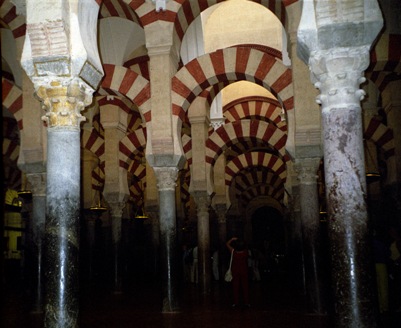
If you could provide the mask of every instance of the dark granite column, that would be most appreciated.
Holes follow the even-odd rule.
[[[223,277],[228,267],[229,258],[225,255],[230,253],[226,249],[227,234],[227,223],[226,214],[227,208],[226,204],[215,204],[214,206],[217,216],[218,223],[219,243],[219,277]]]
[[[197,217],[198,247],[198,261],[199,279],[201,291],[204,294],[209,294],[211,289],[211,276],[212,272],[211,267],[210,240],[209,208],[210,202],[210,198],[206,191],[193,191],[194,198],[197,206]]]
[[[177,167],[154,167],[155,174],[157,179],[157,185],[159,193],[159,202],[160,210],[159,214],[160,230],[160,269],[162,289],[162,312],[169,313],[179,311],[179,302],[178,289],[179,271],[181,267],[180,263],[180,259],[178,255],[177,242],[176,215],[175,190],[178,171]]]
[[[38,87],[37,96],[43,100],[43,107],[47,109],[46,115],[48,140],[47,147],[47,172],[46,217],[44,239],[44,244],[45,310],[45,327],[61,327],[66,328],[78,326],[79,300],[78,296],[79,286],[79,225],[80,201],[80,123],[83,119],[80,112],[91,100],[91,95],[85,89],[78,80],[66,81],[63,84],[59,81],[55,80],[46,85]]]
[[[105,197],[108,202],[110,208],[111,216],[112,243],[113,249],[113,291],[116,295],[122,293],[122,283],[123,269],[122,246],[122,216],[123,212],[126,202],[111,201],[111,198],[116,198],[109,194],[106,194]]]
[[[302,236],[302,222],[301,215],[300,194],[300,190],[299,186],[293,186],[289,205],[291,211],[288,223],[289,237],[290,235],[288,256],[289,258],[289,272],[291,272],[291,276],[289,282],[294,291],[302,295],[306,295],[305,276],[305,271],[303,247]]]
[[[30,254],[32,257],[31,264],[32,262],[32,275],[31,280],[32,284],[31,288],[32,292],[32,306],[31,311],[34,313],[39,313],[43,312],[43,248],[42,246],[45,228],[46,206],[46,173],[28,173],[27,178],[30,184],[32,192],[32,215],[30,227],[32,236],[31,239],[31,247]]]
[[[307,311],[314,314],[326,314],[326,296],[324,292],[324,276],[322,268],[327,264],[327,257],[324,256],[324,250],[322,246],[322,237],[320,229],[319,207],[317,181],[317,172],[320,161],[320,158],[303,158],[296,161],[295,169],[297,170],[300,190],[300,200],[304,262]]]
[[[368,218],[366,202],[366,184],[362,132],[362,119],[360,102],[365,94],[358,86],[365,80],[362,76],[369,63],[369,46],[362,46],[353,48],[340,48],[327,51],[322,50],[311,53],[309,64],[312,72],[317,81],[314,85],[322,91],[317,101],[322,105],[322,120],[324,151],[324,159],[326,190],[326,197],[328,208],[328,230],[330,242],[331,268],[332,272],[331,276],[335,300],[335,321],[337,327],[376,327],[375,306],[375,293],[368,226]]]

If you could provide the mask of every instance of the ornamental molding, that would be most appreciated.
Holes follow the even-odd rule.
[[[84,110],[92,101],[92,89],[85,87],[87,86],[78,79],[53,79],[49,78],[38,85],[35,85],[35,95],[42,103],[42,108],[47,112],[42,118],[50,128],[59,127],[66,127],[79,128],[81,122],[87,120],[80,112]]]
[[[178,168],[176,167],[153,167],[157,180],[157,186],[159,191],[165,191],[167,190],[174,191],[177,184],[176,183],[178,175]]]
[[[312,75],[312,81],[315,81],[314,86],[320,90],[321,94],[316,98],[316,102],[322,105],[323,110],[328,109],[355,106],[360,107],[360,103],[363,99],[365,95],[365,91],[358,87],[366,80],[363,74],[369,64],[369,46],[362,46],[353,48],[339,48],[328,50],[312,51],[309,61],[309,65]]]

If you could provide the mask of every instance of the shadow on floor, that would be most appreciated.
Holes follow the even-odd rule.
[[[214,282],[211,294],[206,296],[200,294],[197,286],[193,284],[186,284],[182,289],[181,312],[172,314],[164,314],[160,312],[161,306],[160,294],[158,286],[148,282],[130,286],[126,288],[123,294],[115,295],[108,290],[96,287],[81,286],[80,311],[80,328],[120,328],[143,327],[176,328],[182,327],[197,328],[257,328],[261,327],[278,328],[330,328],[334,326],[329,316],[307,315],[304,309],[302,298],[285,285],[274,281],[261,283],[251,283],[250,287],[251,303],[251,308],[231,308],[231,284]],[[43,328],[43,317],[39,314],[30,314],[29,309],[29,298],[27,292],[22,284],[7,288],[4,295],[6,301],[3,305],[0,314],[0,327],[11,328]],[[386,328],[398,327],[400,317],[389,316],[382,319],[381,327]]]

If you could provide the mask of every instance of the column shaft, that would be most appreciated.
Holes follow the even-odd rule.
[[[156,167],[155,171],[158,183],[160,211],[159,215],[160,229],[160,264],[162,288],[162,295],[163,301],[162,308],[162,312],[175,312],[179,310],[178,284],[179,278],[179,271],[180,265],[177,246],[176,211],[175,198],[175,187],[178,171],[178,169],[173,167],[169,168],[162,168]]]
[[[360,101],[365,93],[358,87],[364,80],[362,73],[369,63],[369,56],[368,47],[338,49],[317,52],[310,60],[312,70],[319,82],[315,84],[321,91],[318,101],[322,104],[322,120],[324,151],[324,159],[326,190],[326,198],[328,206],[328,231],[330,243],[331,263],[331,276],[335,297],[335,320],[337,327],[376,327],[375,304],[375,293],[368,226],[368,218],[366,202],[366,181],[364,163],[362,127],[362,119]]]
[[[45,228],[46,206],[46,198],[45,194],[36,194],[34,190],[32,197],[32,219],[31,223],[32,235],[32,250],[31,250],[33,269],[33,275],[32,279],[33,283],[32,287],[33,295],[33,301],[32,312],[43,312],[43,282],[42,284],[43,277],[42,273],[43,269],[43,249],[42,245]]]
[[[78,300],[79,282],[78,266],[79,262],[79,221],[80,199],[80,134],[79,129],[71,129],[58,127],[54,128],[48,127],[48,134],[47,183],[46,216],[44,250],[46,265],[45,275],[46,279],[45,327],[78,327],[79,302]]]
[[[322,314],[326,313],[325,297],[324,292],[324,285],[322,269],[326,258],[322,245],[322,238],[320,225],[317,180],[317,171],[320,159],[302,159],[298,168],[300,184],[300,202],[302,226],[303,251],[305,256],[304,258],[306,297],[308,313]]]
[[[198,222],[197,226],[198,234],[198,258],[199,278],[201,290],[202,294],[209,294],[211,289],[211,272],[212,274],[211,265],[210,242],[210,234],[209,213],[208,209],[210,201],[206,191],[204,192],[194,192],[197,194],[195,198],[197,205],[197,216]]]

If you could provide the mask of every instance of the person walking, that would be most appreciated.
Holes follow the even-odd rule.
[[[248,258],[249,254],[244,241],[243,241],[236,237],[234,237],[227,241],[226,245],[228,249],[232,255],[232,263],[231,268],[233,279],[232,278],[233,294],[233,307],[238,307],[240,302],[240,296],[242,296],[242,300],[245,307],[250,307],[249,298],[249,292],[248,269]]]

